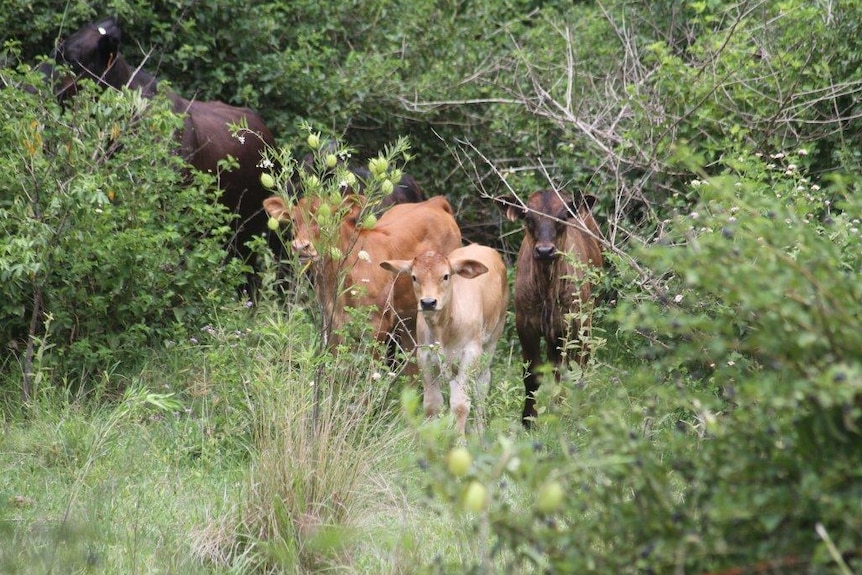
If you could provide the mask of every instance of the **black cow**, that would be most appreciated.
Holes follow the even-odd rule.
[[[180,135],[180,153],[195,169],[215,174],[219,172],[218,163],[229,156],[237,160],[239,167],[219,173],[220,200],[230,210],[238,215],[234,222],[234,233],[229,248],[233,254],[248,262],[251,254],[245,244],[255,236],[267,233],[267,216],[262,208],[262,201],[271,194],[260,182],[262,152],[266,145],[274,146],[274,138],[260,116],[251,109],[232,106],[219,101],[204,101],[188,100],[170,91],[168,96],[176,113],[184,114],[184,127]],[[120,53],[121,31],[115,19],[109,18],[83,27],[63,41],[56,51],[57,64],[69,65],[78,78],[89,78],[105,87],[139,89],[145,97],[154,97],[159,79],[144,70],[130,66]],[[233,136],[227,124],[240,125],[243,121],[251,133],[238,138]],[[61,96],[71,92],[68,87],[60,90]]]

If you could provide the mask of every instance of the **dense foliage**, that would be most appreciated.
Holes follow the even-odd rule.
[[[57,370],[72,382],[84,382],[117,364],[138,360],[141,347],[185,334],[184,322],[203,323],[212,304],[231,298],[240,273],[236,265],[225,266],[224,240],[228,215],[216,204],[211,175],[186,180],[181,159],[175,154],[174,133],[180,121],[164,99],[146,100],[136,92],[110,92],[93,99],[95,88],[86,89],[64,110],[49,98],[47,88],[36,94],[14,89],[0,90],[3,111],[2,140],[4,168],[0,173],[0,222],[4,239],[0,256],[0,274],[2,278],[0,316],[7,366],[23,373],[22,388],[27,399],[41,370]],[[9,83],[41,86],[41,77],[6,75]]]
[[[539,429],[528,436],[515,429],[516,411],[489,426],[493,435],[470,440],[471,464],[454,478],[446,459],[452,439],[445,425],[423,423],[408,393],[403,406],[418,449],[430,508],[475,522],[478,552],[465,558],[440,556],[422,567],[431,572],[532,569],[551,572],[843,572],[859,571],[862,545],[860,442],[862,385],[860,187],[861,3],[804,1],[580,2],[497,0],[490,2],[291,2],[258,0],[239,3],[109,1],[126,35],[122,51],[133,66],[142,63],[184,95],[257,107],[284,146],[280,154],[303,153],[308,126],[353,147],[359,163],[406,135],[415,159],[407,165],[429,194],[445,193],[456,207],[465,238],[491,244],[512,255],[521,235],[491,207],[490,196],[553,187],[596,194],[608,259],[596,314],[597,360],[587,370],[568,373],[560,386],[544,385]],[[90,87],[63,110],[48,95],[19,88],[41,82],[20,72],[51,52],[57,39],[102,15],[80,2],[59,13],[47,2],[12,2],[0,17],[3,31],[0,162],[0,331],[4,390],[18,390],[38,373],[56,387],[71,378],[93,386],[88,374],[136,360],[136,350],[171,337],[184,324],[201,326],[235,286],[237,270],[223,267],[218,231],[225,215],[215,208],[204,180],[191,187],[181,177],[170,143],[177,121],[160,99],[145,103],[133,93],[97,93]],[[300,553],[302,530],[267,505],[286,495],[275,482],[257,484],[243,528],[258,530],[259,540],[228,541],[220,556],[229,562],[231,551],[259,553],[267,567],[298,561],[314,566],[331,563]],[[283,451],[291,438],[312,439],[286,424],[267,426],[261,452]],[[300,480],[293,470],[261,462],[255,468]],[[345,374],[369,374],[338,365],[332,383]],[[282,564],[274,541],[290,541]],[[233,420],[232,425],[254,444],[255,434]],[[305,360],[290,354],[289,373]],[[327,383],[316,363],[315,385]],[[358,361],[345,352],[338,362]]]

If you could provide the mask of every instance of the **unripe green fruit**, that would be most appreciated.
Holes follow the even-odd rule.
[[[388,169],[388,161],[384,158],[377,157],[379,158],[372,158],[369,162],[369,170],[374,177],[377,177],[383,174],[385,174]]]
[[[454,447],[449,453],[447,457],[447,463],[449,472],[456,477],[462,477],[468,473],[472,464],[472,457],[469,451],[462,447]]]
[[[334,168],[337,164],[337,158],[335,154],[328,154],[325,159],[326,166],[329,168]]]
[[[275,181],[273,177],[269,173],[263,172],[260,176],[260,181],[262,185],[266,188],[271,189],[275,185]]]
[[[312,175],[307,176],[305,182],[305,186],[308,190],[312,191],[318,189],[321,184],[319,179],[316,175]]]
[[[538,512],[544,514],[550,514],[559,510],[563,503],[565,495],[564,489],[561,483],[557,480],[553,480],[544,484],[540,489],[536,498],[535,507]]]
[[[350,187],[354,187],[355,186],[357,182],[357,178],[356,177],[352,172],[348,172],[345,176],[345,181]]]
[[[273,231],[277,231],[279,227],[279,220],[274,217],[269,217],[267,223],[268,228]]]
[[[465,493],[463,504],[466,510],[476,513],[480,512],[489,504],[489,498],[487,488],[481,483],[474,480],[469,485]]]
[[[336,246],[332,246],[330,249],[330,255],[332,259],[336,260],[340,260],[342,257],[342,251]]]
[[[377,222],[377,217],[373,214],[368,214],[364,219],[361,226],[365,229],[370,229],[374,227]]]
[[[320,146],[320,142],[319,135],[314,133],[310,133],[306,141],[308,146],[313,150],[317,150]]]
[[[317,212],[318,216],[322,218],[328,218],[331,214],[331,207],[329,203],[324,202],[319,205]]]
[[[381,184],[381,190],[384,194],[388,195],[392,193],[394,189],[394,185],[391,180],[386,179],[388,180],[384,180]]]

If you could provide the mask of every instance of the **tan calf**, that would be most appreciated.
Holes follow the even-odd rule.
[[[439,414],[443,401],[440,382],[448,380],[450,389],[450,406],[459,432],[464,435],[471,404],[471,391],[477,403],[477,423],[481,429],[483,400],[490,382],[490,365],[495,347],[504,327],[509,294],[505,263],[493,248],[472,244],[445,255],[437,251],[424,252],[410,260],[383,261],[380,266],[395,273],[411,277],[419,313],[417,320],[418,361],[424,384],[423,404],[427,417]]]

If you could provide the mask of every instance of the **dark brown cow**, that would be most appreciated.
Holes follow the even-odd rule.
[[[524,222],[525,232],[518,255],[514,294],[517,330],[525,363],[524,382],[526,395],[522,417],[523,424],[528,428],[536,417],[535,394],[540,384],[536,371],[542,362],[541,344],[545,341],[547,358],[553,366],[558,380],[566,340],[582,340],[577,355],[578,364],[585,366],[589,356],[589,349],[582,337],[590,332],[591,283],[586,279],[587,266],[601,267],[603,263],[599,229],[590,211],[597,198],[587,195],[573,201],[564,199],[554,189],[534,192],[525,203],[514,197],[499,200],[509,220]]]
[[[260,116],[250,109],[236,107],[217,101],[201,101],[189,100],[170,92],[168,96],[176,112],[184,115],[184,128],[181,135],[181,154],[196,169],[218,175],[222,203],[239,217],[234,221],[234,234],[230,245],[231,251],[247,262],[251,254],[245,244],[256,235],[265,234],[267,218],[261,207],[263,200],[271,194],[260,182],[262,151],[266,145],[274,146],[274,138]],[[59,45],[56,56],[57,63],[70,66],[78,77],[87,77],[106,87],[139,89],[145,97],[155,96],[158,81],[154,76],[140,69],[133,69],[119,52],[121,30],[113,18],[84,26]],[[219,162],[229,157],[237,159],[238,167],[219,173]],[[250,132],[237,138],[232,135],[228,125],[238,125],[244,122]]]

